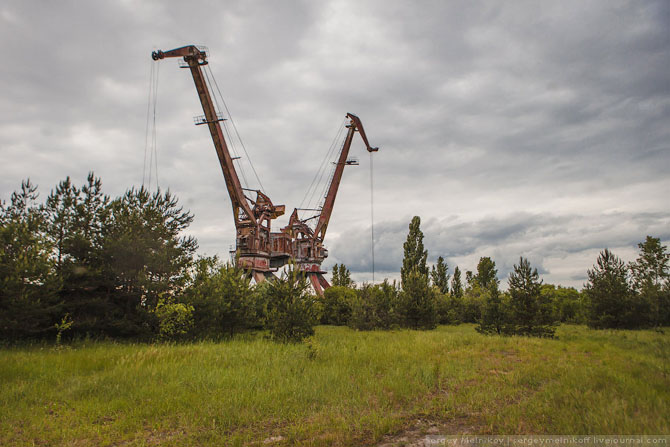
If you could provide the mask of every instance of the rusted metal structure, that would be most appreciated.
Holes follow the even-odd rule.
[[[151,56],[155,60],[178,57],[183,58],[184,66],[190,69],[205,116],[196,119],[196,125],[206,124],[209,129],[217,154],[231,201],[236,230],[236,253],[239,265],[250,273],[257,282],[270,278],[277,269],[292,261],[309,277],[315,291],[320,294],[329,286],[320,265],[329,254],[323,243],[342,176],[344,166],[352,163],[346,160],[356,131],[360,134],[369,152],[379,150],[370,146],[360,119],[352,114],[346,114],[349,120],[348,129],[324,202],[317,215],[304,220],[299,219],[297,207],[291,214],[288,225],[277,232],[271,232],[271,221],[284,214],[285,205],[274,205],[268,196],[259,190],[254,190],[256,196],[255,201],[246,195],[236,171],[220,123],[224,120],[217,111],[201,67],[208,64],[206,50],[190,45],[167,51],[154,51]],[[316,225],[313,230],[306,221],[318,218]]]
[[[348,155],[355,133],[358,132],[366,146],[368,152],[375,152],[379,149],[370,145],[359,117],[348,112],[347,117],[350,121],[347,125],[348,130],[322,207],[319,214],[309,219],[318,218],[315,228],[311,228],[305,221],[298,218],[298,209],[294,209],[287,226],[282,228],[282,232],[290,235],[293,243],[292,257],[299,268],[307,274],[316,292],[322,295],[322,290],[330,286],[322,274],[327,273],[321,270],[321,264],[328,255],[328,251],[323,245],[327,229],[333,210],[335,201],[343,173],[344,167],[356,163],[348,160]]]

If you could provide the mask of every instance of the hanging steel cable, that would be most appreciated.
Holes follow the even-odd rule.
[[[328,153],[319,175],[319,179],[315,184],[307,206],[309,208],[316,208],[321,205],[335,170],[336,166],[330,166],[329,162],[335,158],[335,154],[339,155],[341,152],[344,145],[344,139],[342,136],[342,141],[339,145],[340,138],[337,138]],[[322,181],[327,171],[328,173],[327,181],[322,183]],[[339,147],[339,151],[335,152],[336,147]],[[341,129],[345,129],[343,125]],[[318,190],[318,195],[316,194]]]
[[[228,139],[229,147],[234,156],[234,160],[241,160],[240,155],[236,148],[235,139],[233,139],[225,120],[222,123],[222,127]],[[213,86],[215,83],[210,67],[206,66],[203,72],[210,91],[214,92]],[[247,178],[243,163],[237,163],[241,177],[241,183],[244,188],[250,189],[250,183]],[[222,110],[221,106],[219,102],[219,97],[215,94],[213,98],[217,110],[217,114],[221,114]],[[231,119],[229,112],[227,117]],[[251,165],[251,160],[247,158],[247,159]],[[221,97],[222,103],[224,99]]]
[[[317,189],[324,172],[328,165],[328,161],[332,159],[332,154],[335,149],[345,127],[346,117],[339,126],[335,136],[329,148],[321,162],[318,169],[313,178],[298,208],[302,208],[309,195],[309,199],[305,208],[311,208],[312,199]]]
[[[255,168],[247,151],[244,143],[236,126],[235,122],[219,87],[215,77],[213,75],[209,66],[206,66],[206,72],[209,71],[211,78],[228,117],[230,121],[234,131],[241,145],[247,160],[259,185],[262,192],[265,192],[265,190]],[[225,122],[224,123],[224,127],[226,127]]]
[[[370,158],[370,199],[371,233],[371,248],[372,270],[372,286],[375,282],[375,270],[374,237],[374,211],[373,188],[373,152],[369,152]]]
[[[156,180],[156,189],[158,190],[157,140],[156,119],[159,70],[159,65],[152,62],[150,72],[149,91],[147,103],[147,110],[145,134],[145,143],[142,182],[142,186],[151,189],[152,179],[152,175]]]

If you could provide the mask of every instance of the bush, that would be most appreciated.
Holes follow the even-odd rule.
[[[394,308],[397,302],[398,295],[397,290],[385,280],[381,285],[374,285],[364,284],[362,288],[358,290],[354,298],[351,302],[351,315],[348,324],[352,328],[360,330],[385,329],[391,328],[395,322]]]
[[[309,284],[304,276],[294,268],[290,268],[281,277],[269,283],[267,290],[268,294],[268,310],[267,325],[274,340],[282,342],[298,342],[314,334],[314,326],[319,322],[319,304],[314,296],[308,293]]]
[[[552,284],[543,284],[541,287],[541,294],[547,298],[551,303],[553,310],[556,319],[563,323],[573,323],[580,324],[585,322],[585,311],[582,296],[575,288],[569,287],[555,286]]]
[[[492,287],[485,296],[483,305],[481,311],[481,315],[478,326],[475,328],[477,332],[485,334],[495,334],[500,335],[505,333],[510,320],[509,311],[509,295],[502,296],[496,287]]]
[[[159,326],[159,331],[158,335],[161,340],[177,340],[185,338],[194,327],[194,319],[193,317],[194,307],[183,303],[175,302],[173,300],[160,298],[154,312],[158,320]]]
[[[476,323],[480,320],[482,312],[482,308],[488,296],[488,290],[482,288],[478,283],[473,281],[471,285],[466,290],[461,302],[461,312],[460,316],[462,321],[468,323]]]
[[[321,324],[340,325],[346,325],[351,317],[352,311],[352,303],[357,297],[357,291],[348,287],[342,286],[334,286],[324,290],[323,301],[323,313],[321,319]]]
[[[250,285],[250,279],[245,275],[244,271],[228,263],[222,264],[215,258],[202,258],[197,261],[195,271],[190,286],[186,292],[186,301],[194,307],[194,317],[196,332],[199,336],[216,338],[224,335],[229,336],[259,325],[263,316],[259,314],[259,306],[257,300],[263,298],[262,293],[254,293]]]

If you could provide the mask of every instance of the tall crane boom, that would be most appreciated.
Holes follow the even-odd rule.
[[[321,270],[321,265],[324,259],[328,256],[328,252],[323,245],[328,224],[332,214],[335,201],[345,166],[349,164],[348,159],[349,152],[355,133],[359,133],[365,144],[368,152],[377,152],[378,148],[370,145],[360,119],[355,115],[349,113],[345,116],[350,120],[347,126],[348,130],[331,180],[324,201],[316,226],[313,231],[305,221],[298,218],[298,209],[294,209],[287,227],[281,229],[291,236],[293,241],[293,257],[299,268],[307,274],[316,292],[321,295],[324,289],[330,286],[324,276],[325,272]]]
[[[346,117],[350,119],[348,126],[348,131],[340,155],[336,164],[335,170],[325,198],[323,208],[314,231],[315,236],[323,241],[325,237],[328,223],[330,219],[341,180],[344,168],[347,163],[348,156],[355,132],[359,133],[365,144],[368,152],[374,152],[378,151],[378,147],[371,147],[368,141],[362,124],[359,118],[351,113],[347,113]]]
[[[152,53],[152,59],[157,60],[174,57],[182,57],[190,69],[205,116],[205,121],[198,124],[207,124],[213,141],[224,177],[233,208],[234,217],[236,223],[253,219],[253,213],[244,193],[225,140],[220,124],[221,118],[219,118],[200,66],[208,64],[206,51],[200,51],[196,46],[190,45],[164,52],[159,50]]]
[[[259,190],[255,201],[249,199],[245,194],[236,171],[219,122],[224,120],[218,115],[203,73],[201,67],[208,64],[206,52],[193,45],[190,45],[167,51],[158,50],[152,53],[152,59],[156,61],[165,58],[182,57],[191,72],[204,114],[204,118],[195,124],[207,124],[213,141],[231,201],[237,234],[236,242],[240,265],[251,272],[258,282],[271,274],[271,246],[270,221],[284,213],[284,205],[274,206],[268,197]]]

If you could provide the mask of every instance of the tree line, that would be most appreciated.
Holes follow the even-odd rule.
[[[194,216],[182,208],[174,194],[132,187],[116,199],[103,193],[101,180],[91,173],[83,185],[77,186],[67,177],[40,204],[36,187],[27,179],[7,202],[0,202],[0,336],[2,340],[94,338],[183,340],[227,337],[243,331],[262,329],[278,341],[299,340],[313,334],[316,323],[346,325],[361,330],[397,328],[432,329],[438,324],[477,323],[478,330],[485,333],[551,336],[558,322],[586,323],[593,328],[628,328],[669,325],[668,252],[658,238],[649,237],[640,246],[640,257],[628,266],[606,249],[588,273],[589,280],[583,291],[545,284],[526,259],[521,258],[508,279],[508,291],[501,291],[495,262],[489,257],[481,257],[475,272],[466,271],[464,280],[458,266],[451,275],[443,256],[429,269],[418,216],[412,219],[404,249],[400,281],[356,286],[346,265],[334,265],[331,288],[326,290],[323,298],[314,297],[304,276],[291,267],[275,281],[252,285],[247,273],[215,257],[196,257],[197,240],[184,234]]]
[[[253,285],[244,271],[215,257],[196,257],[197,240],[182,234],[193,220],[193,215],[179,206],[177,198],[169,192],[150,192],[144,188],[131,188],[120,197],[112,198],[103,193],[101,180],[91,173],[83,185],[75,186],[68,177],[54,188],[43,203],[38,203],[37,187],[27,179],[11,197],[9,203],[0,202],[0,339],[10,341],[26,339],[96,338],[171,339],[217,338],[256,328],[268,329],[271,336],[282,341],[302,338],[311,334],[318,321],[316,298],[308,293],[308,284],[296,271],[290,271],[273,283]]]
[[[400,284],[385,282],[374,286],[366,285],[354,290],[345,266],[335,266],[333,273],[333,287],[325,292],[322,322],[329,324],[345,324],[358,329],[401,327],[430,329],[440,324],[476,323],[478,332],[489,334],[553,337],[558,323],[580,323],[596,329],[615,328],[630,329],[670,325],[670,277],[668,267],[670,256],[658,238],[647,236],[645,242],[638,244],[640,251],[637,260],[627,265],[607,248],[601,252],[593,268],[587,271],[588,279],[582,292],[572,288],[543,283],[536,268],[522,256],[509,275],[507,291],[502,291],[495,262],[489,257],[480,257],[476,272],[466,271],[464,280],[458,265],[451,276],[445,258],[440,256],[430,270],[427,265],[427,255],[420,226],[420,219],[417,215],[410,223],[404,253]]]

